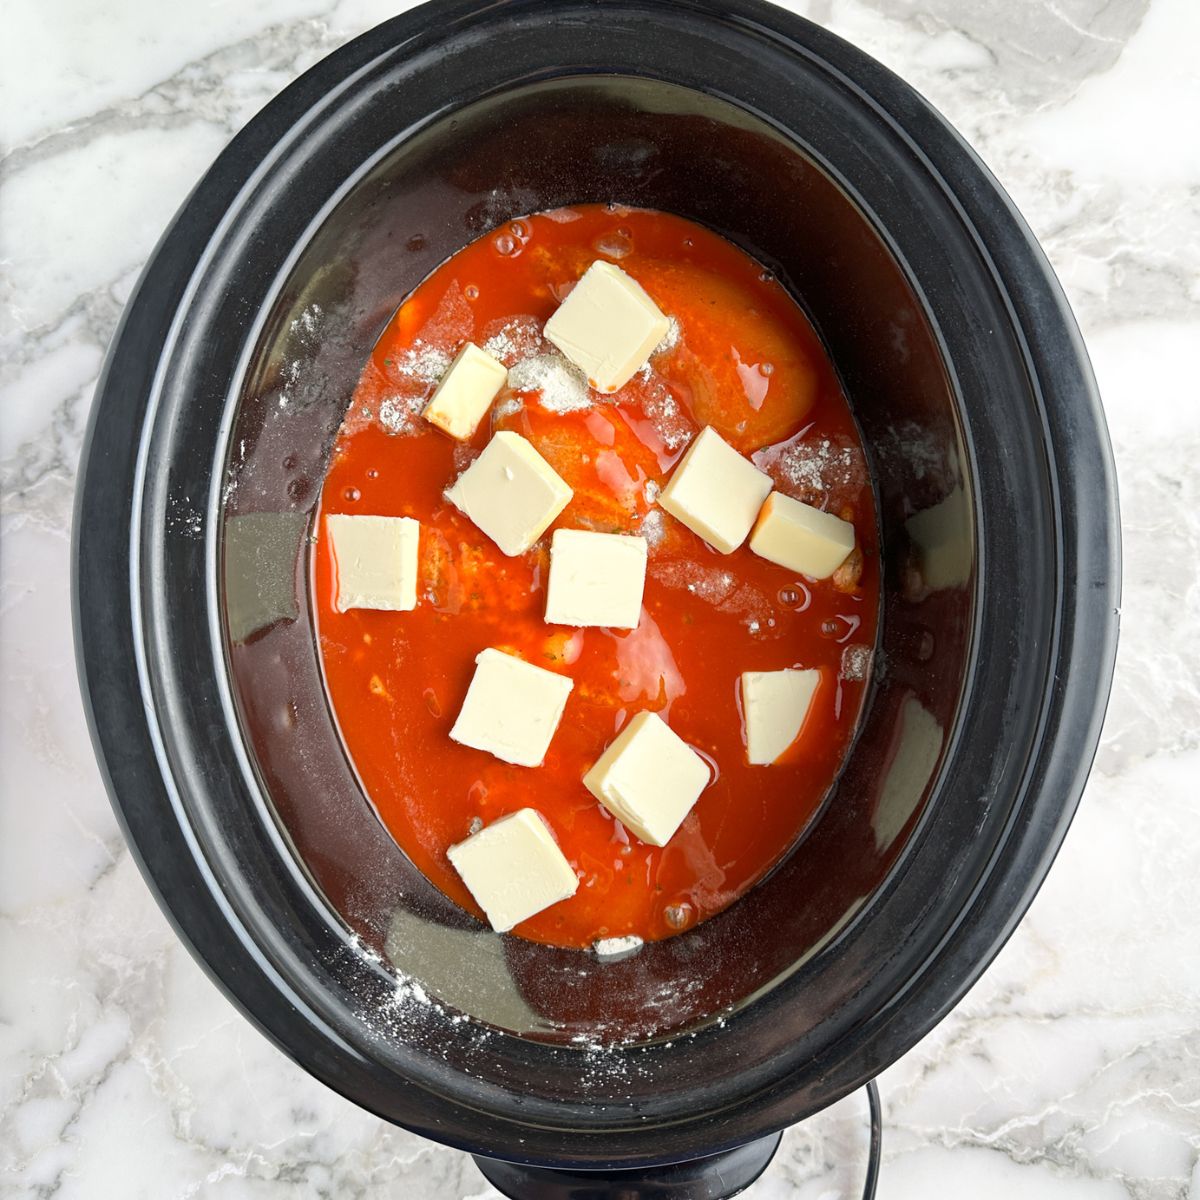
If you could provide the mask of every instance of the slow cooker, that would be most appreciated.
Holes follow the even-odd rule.
[[[78,489],[74,547],[76,647],[96,751],[129,843],[166,914],[211,977],[268,1037],[318,1079],[383,1118],[475,1155],[509,1196],[728,1196],[760,1172],[784,1129],[863,1085],[931,1030],[977,978],[1022,917],[1067,831],[1096,745],[1113,664],[1118,622],[1119,552],[1114,474],[1098,396],[1075,323],[1035,239],[986,168],[933,108],[877,62],[813,24],[754,0],[434,0],[376,28],[314,66],[261,112],[220,155],[166,231],[130,300],[98,387]],[[586,201],[666,209],[707,225],[764,261],[804,307],[834,359],[867,446],[879,509],[884,594],[871,691],[854,747],[814,826],[767,880],[721,915],[615,963],[491,933],[446,899],[415,870],[380,824],[340,743],[321,684],[308,589],[311,519],[328,453],[368,350],[400,302],[433,267],[486,230],[521,214]]]

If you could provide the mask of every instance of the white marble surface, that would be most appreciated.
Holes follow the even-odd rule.
[[[494,1197],[464,1157],[377,1122],[301,1074],[233,1011],[175,941],[125,850],[94,767],[77,693],[68,624],[68,532],[73,476],[93,383],[124,298],[165,222],[214,153],[271,96],[319,56],[395,10],[383,0],[196,0],[185,6],[141,0],[8,0],[0,40],[0,120],[6,145],[0,194],[0,1002],[0,1194],[13,1197],[161,1198],[410,1197],[426,1200]],[[1042,238],[1079,314],[1105,397],[1121,474],[1127,571],[1120,666],[1098,766],[1060,861],[1017,935],[955,1014],[880,1080],[887,1114],[884,1200],[948,1196],[1074,1200],[1200,1196],[1200,398],[1195,361],[1200,345],[1200,3],[1180,0],[803,0],[795,6],[871,51],[929,95],[979,148]],[[858,1189],[864,1159],[860,1097],[791,1132],[753,1200],[824,1200]]]

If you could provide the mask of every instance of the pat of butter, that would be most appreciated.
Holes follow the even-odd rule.
[[[742,704],[749,764],[766,765],[776,762],[796,739],[808,713],[820,679],[820,671],[813,669],[785,669],[773,671],[752,671],[741,674]]]
[[[418,571],[419,522],[413,518],[365,515],[331,514],[324,518],[336,565],[336,610],[363,609],[408,611],[415,608]]]
[[[572,499],[572,490],[523,436],[509,431],[502,431],[495,434],[482,453],[446,492],[445,496],[508,556],[518,555],[529,549]]]
[[[769,497],[763,507],[750,539],[751,550],[772,562],[814,579],[825,579],[833,574],[854,548],[855,532],[853,524],[826,512],[774,491]]]
[[[596,799],[642,841],[659,847],[667,844],[712,778],[709,765],[656,714],[644,711],[635,716],[584,777],[583,783]]]
[[[637,626],[640,616],[647,562],[647,543],[642,537],[558,528],[552,538],[545,620],[550,623],[577,626],[596,626],[631,629]]]
[[[598,259],[587,270],[545,326],[544,334],[568,359],[585,372],[592,387],[605,394],[613,393],[623,386],[645,362],[669,329],[669,321],[642,287],[619,267]]]
[[[660,505],[717,550],[727,555],[738,548],[746,538],[772,486],[771,479],[724,441],[712,427],[705,427],[693,442],[672,475],[659,500]]]
[[[576,893],[578,879],[540,814],[531,808],[525,808],[499,819],[448,850],[448,858],[496,932],[506,932],[521,922]]]
[[[507,380],[507,368],[489,353],[469,341],[463,346],[440,381],[423,413],[425,419],[459,441],[472,437],[480,421]]]
[[[485,751],[513,765],[536,766],[541,764],[562,716],[567,699],[573,687],[572,679],[536,666],[490,647],[476,656],[476,668],[460,713],[450,732],[451,739],[469,747]]]

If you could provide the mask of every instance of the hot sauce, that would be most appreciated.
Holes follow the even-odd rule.
[[[348,752],[381,820],[419,869],[464,909],[481,913],[447,859],[447,848],[510,811],[531,806],[543,814],[580,881],[576,894],[516,926],[517,935],[568,948],[631,934],[650,940],[670,936],[726,908],[764,876],[795,844],[828,793],[851,740],[866,686],[864,664],[875,641],[879,584],[873,499],[855,424],[828,359],[800,308],[760,264],[713,232],[673,215],[611,206],[583,206],[522,218],[482,237],[435,270],[400,307],[367,362],[334,448],[320,503],[313,592],[326,688]],[[575,492],[555,526],[642,535],[650,545],[642,617],[633,631],[551,626],[543,618],[550,532],[526,554],[508,559],[442,493],[500,428],[525,435]],[[692,438],[706,424],[772,476],[778,490],[855,522],[857,549],[830,581],[800,578],[742,548],[722,556],[653,503]],[[641,371],[619,392],[603,398],[579,383],[541,336],[541,326],[596,258],[618,262],[673,320],[671,331]],[[653,709],[711,765],[713,781],[665,848],[644,845],[612,818],[582,785],[582,777],[631,716]],[[564,716],[541,768],[517,768],[448,738],[482,648],[501,649],[575,680]],[[322,520],[330,512],[409,516],[421,521],[419,602],[412,612],[336,611],[334,567]],[[818,667],[822,678],[801,733],[782,759],[768,766],[748,765],[740,707],[741,672]],[[469,443],[457,443],[419,417],[441,371],[468,338],[510,367],[509,382]]]

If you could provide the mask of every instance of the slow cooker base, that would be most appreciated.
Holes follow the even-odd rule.
[[[488,1182],[510,1200],[727,1200],[742,1193],[761,1176],[775,1155],[782,1138],[782,1131],[721,1153],[665,1166],[640,1169],[566,1170],[524,1165],[474,1154],[474,1161]],[[875,1200],[882,1153],[882,1108],[877,1085],[873,1079],[866,1086],[870,1126],[867,1170],[861,1200]]]
[[[782,1138],[780,1132],[719,1154],[659,1167],[602,1171],[563,1170],[518,1164],[476,1155],[473,1159],[488,1182],[510,1200],[632,1200],[726,1200],[741,1193],[759,1178],[775,1155]]]

